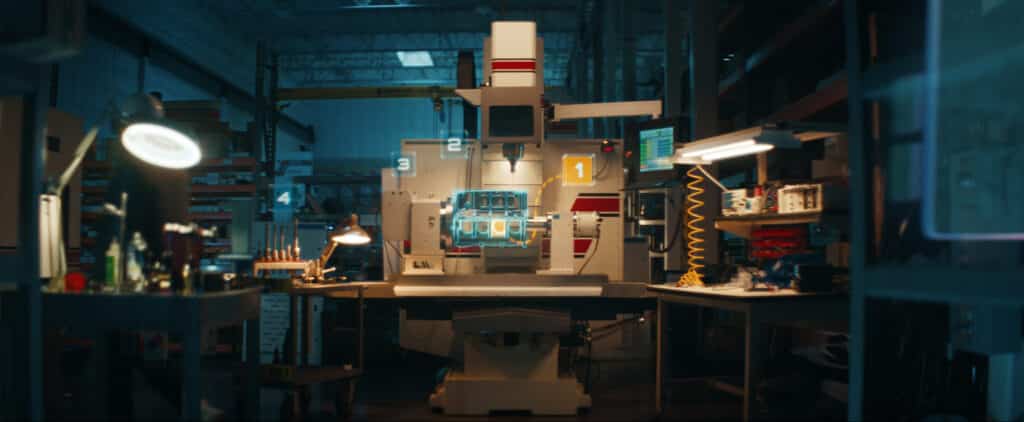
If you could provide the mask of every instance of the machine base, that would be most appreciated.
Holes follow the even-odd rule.
[[[536,273],[539,276],[571,276],[576,275],[574,270],[570,269],[550,269],[546,270],[537,270]]]
[[[458,415],[485,415],[495,411],[528,411],[535,415],[576,415],[580,408],[591,408],[591,397],[584,393],[583,387],[573,377],[561,377],[550,380],[510,379],[472,377],[461,373],[453,372],[448,374],[444,382],[430,397],[430,405],[434,408],[440,408],[445,414]]]

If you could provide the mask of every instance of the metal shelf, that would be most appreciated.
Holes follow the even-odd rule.
[[[204,160],[189,171],[195,173],[226,171],[230,171],[234,170],[239,171],[255,171],[259,163],[252,157],[236,157],[234,158],[220,158]]]
[[[639,221],[639,225],[642,226],[664,226],[666,223],[664,219],[640,219]]]
[[[213,212],[211,213],[191,213],[189,216],[190,219],[196,221],[228,221],[232,220],[232,213],[228,212]]]
[[[256,184],[220,185],[197,185],[195,184],[191,186],[192,195],[223,195],[227,196],[231,195],[248,194],[252,194],[256,192]]]
[[[1007,305],[1019,306],[1024,305],[1024,273],[1014,269],[990,270],[975,268],[969,269],[932,265],[928,266],[894,265],[877,265],[867,267],[861,280],[865,289],[865,295],[869,297],[940,303]]]
[[[749,239],[754,228],[762,226],[777,225],[785,225],[815,223],[820,221],[822,217],[822,213],[816,212],[814,213],[786,214],[756,215],[742,216],[723,216],[715,218],[715,228],[719,230],[725,231],[744,238]]]

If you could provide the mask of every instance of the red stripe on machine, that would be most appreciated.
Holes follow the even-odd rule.
[[[536,63],[533,61],[496,61],[491,64],[492,71],[534,71],[536,68]]]
[[[571,208],[571,211],[576,212],[586,212],[595,211],[601,213],[619,213],[620,200],[617,195],[613,197],[580,197],[576,198]]]
[[[586,254],[589,249],[593,239],[589,238],[575,238],[574,241],[574,254]]]

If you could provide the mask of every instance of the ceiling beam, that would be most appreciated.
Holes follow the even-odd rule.
[[[279,101],[324,100],[353,99],[386,98],[455,98],[455,86],[362,86],[360,87],[322,87],[282,88],[277,90],[276,94]],[[546,87],[545,90],[556,90],[560,87]]]
[[[222,76],[180,49],[155,38],[141,28],[101,7],[92,4],[88,5],[88,29],[89,33],[127,51],[141,59],[142,54],[150,54],[150,63],[160,67],[175,75],[191,82],[237,106],[255,115],[264,107],[251,91]],[[315,138],[312,128],[287,115],[279,113],[280,128],[290,132],[307,143],[313,143]]]

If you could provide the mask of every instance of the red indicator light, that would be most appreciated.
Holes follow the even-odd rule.
[[[614,146],[610,141],[606,140],[603,140],[601,144],[601,152],[605,153],[609,153],[614,152]]]

